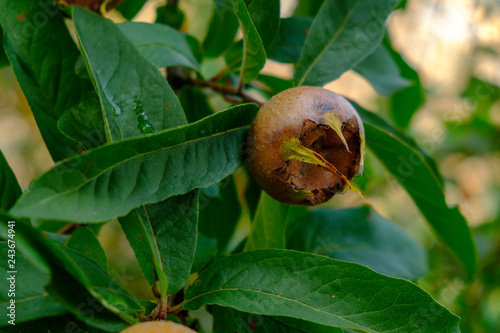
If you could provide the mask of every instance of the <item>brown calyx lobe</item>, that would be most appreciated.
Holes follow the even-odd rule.
[[[351,179],[358,173],[359,169],[361,146],[361,140],[358,122],[354,115],[342,123],[341,131],[349,148],[349,152],[343,141],[334,129],[329,125],[308,119],[304,119],[299,139],[301,145],[319,154],[339,171],[344,176]],[[327,201],[336,193],[341,192],[347,183],[341,177],[326,170],[320,166],[295,159],[291,159],[285,162],[285,166],[272,171],[272,176],[283,182],[288,184],[296,191],[310,191],[309,195],[305,196],[301,204],[314,205]],[[324,104],[319,113],[332,112]]]

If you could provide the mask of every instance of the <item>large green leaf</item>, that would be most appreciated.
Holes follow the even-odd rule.
[[[171,88],[156,67],[143,57],[129,40],[113,22],[79,7],[73,7],[73,17],[76,31],[85,61],[99,96],[103,111],[104,125],[107,141],[113,141],[184,124],[185,120],[180,104]]]
[[[262,192],[259,201],[255,215],[252,224],[251,230],[245,246],[245,250],[249,250],[271,248],[284,249],[286,244],[286,231],[289,206],[279,202],[270,197],[267,193]]]
[[[253,23],[260,37],[265,50],[267,52],[274,42],[278,34],[280,23],[280,0],[252,0],[250,1],[246,1],[247,7]]]
[[[214,113],[213,109],[209,103],[206,96],[203,92],[198,89],[194,87],[184,87],[179,91],[178,96],[180,102],[186,116],[188,122],[191,123],[195,122]]]
[[[200,233],[205,236],[216,240],[219,252],[224,252],[236,228],[241,212],[241,208],[235,183],[231,175],[216,184],[204,189],[200,189],[200,212],[199,227]]]
[[[265,64],[266,60],[266,54],[263,42],[252,19],[244,0],[233,0],[234,7],[234,11],[240,23],[243,33],[243,40],[244,44],[243,51],[243,59],[241,67],[240,78],[243,83],[247,83],[253,80],[258,74]]]
[[[413,68],[409,66],[403,58],[392,46],[389,37],[386,35],[383,42],[386,48],[390,53],[394,61],[398,67],[402,77],[409,81],[410,85],[392,95],[389,99],[388,108],[389,108],[389,112],[395,124],[402,128],[407,128],[414,114],[425,102],[425,93],[418,74]]]
[[[392,0],[373,1],[369,0],[326,0],[314,21],[303,47],[300,60],[297,67],[296,76],[297,85],[310,85],[321,86],[338,78],[341,74],[355,66],[373,51],[379,45],[385,31],[384,22],[398,1]]]
[[[385,44],[380,44],[375,50],[362,61],[355,66],[354,70],[368,80],[379,95],[384,96],[389,96],[411,85],[411,81],[404,78],[396,62],[387,48]]]
[[[417,147],[415,143],[393,128],[378,116],[355,105],[363,120],[365,129],[367,147],[371,150],[387,169],[405,189],[412,198],[419,209],[440,238],[455,254],[463,265],[471,278],[476,272],[476,251],[467,222],[457,207],[447,207],[442,181],[434,163],[428,156]]]
[[[108,271],[107,260],[106,255],[97,237],[91,229],[87,227],[80,227],[74,231],[69,239],[66,243],[65,246],[74,250],[78,251],[83,254],[91,258],[101,266],[104,270]]]
[[[267,53],[269,58],[280,62],[289,63],[296,63],[299,61],[302,48],[310,29],[313,19],[310,17],[292,17],[281,19],[279,32],[273,45]]]
[[[9,60],[3,48],[3,30],[0,25],[0,68],[6,66],[10,64],[9,61]]]
[[[163,287],[168,285],[168,294],[173,294],[180,290],[188,280],[195,254],[198,217],[198,197],[195,190],[185,195],[173,197],[154,205],[146,205],[133,211],[128,215],[119,219],[121,225],[134,251],[148,282],[152,285],[155,281],[155,272]]]
[[[354,262],[367,266],[382,274],[409,279],[417,279],[428,272],[427,255],[425,249],[392,223],[379,215],[368,206],[360,207],[340,210],[324,209],[315,210],[304,216],[296,222],[287,243],[287,248],[324,255],[331,258]]]
[[[94,222],[105,221],[118,216],[122,216],[140,205],[158,202],[172,196],[186,193],[195,188],[209,186],[228,176],[243,164],[241,149],[248,126],[252,121],[258,109],[255,104],[244,104],[218,113],[193,124],[154,134],[101,146],[58,164],[35,180],[13,208],[12,214],[43,219],[66,220],[78,222]]]
[[[294,12],[294,16],[311,17],[312,17],[316,16],[325,0],[310,0],[308,1],[299,1],[297,7],[296,7]]]
[[[205,304],[215,304],[246,312],[264,315],[288,317],[314,322],[318,324],[347,328],[369,332],[459,332],[459,319],[437,303],[424,291],[412,283],[405,280],[387,277],[358,264],[335,260],[327,257],[287,250],[255,250],[234,255],[215,262],[204,271],[200,275],[186,291],[185,309],[195,309]]]
[[[2,152],[0,150],[0,209],[9,210],[20,196],[22,191],[17,181],[16,177],[5,158]]]
[[[191,68],[199,72],[200,68],[199,64],[190,46],[199,44],[195,38],[180,32],[166,25],[160,24],[153,24],[141,22],[129,22],[117,25],[125,35],[135,46],[142,56],[149,60],[152,64],[159,68],[179,65]]]
[[[214,5],[213,16],[210,22],[207,34],[203,43],[204,54],[208,57],[216,57],[222,54],[231,46],[239,26],[238,20],[234,13],[234,6],[232,0],[214,0]]]
[[[15,300],[15,308],[14,321],[16,324],[45,317],[58,315],[67,312],[44,288],[49,281],[49,272],[40,269],[29,262],[22,253],[13,248],[8,247],[13,242],[2,241],[0,244],[0,258],[4,264],[0,266],[0,273],[3,278],[0,281],[0,287],[4,292],[0,294],[0,303],[1,309],[0,326],[7,325],[9,320],[14,319],[7,315],[10,313],[11,299]],[[11,282],[15,283],[14,294],[9,296],[9,291]],[[14,275],[14,280],[8,279]],[[9,267],[10,263],[14,266]]]
[[[82,92],[91,89],[90,82],[77,76],[75,72],[75,66],[79,53],[70,35],[67,30],[62,16],[57,8],[45,1],[28,0],[20,1],[0,0],[0,20],[5,33],[3,42],[5,51],[8,55],[17,78],[30,106],[42,136],[53,159],[57,161],[72,155],[77,152],[77,143],[64,135],[57,129],[57,120],[66,110],[80,102]],[[36,22],[44,24],[34,24]]]
[[[0,333],[24,333],[28,332],[45,333],[87,333],[107,333],[111,331],[102,330],[89,326],[81,321],[76,319],[73,315],[68,314],[54,317],[43,318],[22,323],[16,323],[16,325],[11,325],[0,328]]]
[[[289,320],[289,318],[266,316],[243,312],[230,308],[217,306],[213,306],[214,328],[214,333],[239,332],[270,333],[303,333],[307,332],[322,333],[342,333],[342,329],[319,325],[309,322],[300,322],[297,320]]]
[[[81,144],[82,148],[87,150],[98,146],[106,142],[106,138],[104,128],[104,123],[101,109],[98,97],[94,91],[93,91],[83,95],[82,100],[78,105],[72,107],[64,113],[58,121],[57,125],[59,130],[64,134]]]
[[[47,287],[48,293],[69,310],[73,312],[78,318],[94,326],[104,329],[112,329],[116,331],[122,329],[126,326],[125,322],[132,323],[136,322],[135,312],[143,309],[137,301],[93,260],[77,251],[58,245],[27,224],[21,223],[16,223],[16,248],[22,252],[31,263],[51,273],[50,283]],[[6,219],[12,219],[2,213],[0,227],[0,237],[6,239],[7,228],[5,223]]]
[[[211,261],[218,251],[217,246],[217,240],[213,238],[207,237],[200,233],[197,237],[197,241],[195,255],[193,262],[192,268],[191,269],[191,273],[197,272],[201,270],[205,265]]]
[[[123,16],[125,18],[128,20],[132,20],[138,13],[142,8],[147,1],[148,0],[125,0],[116,8]]]

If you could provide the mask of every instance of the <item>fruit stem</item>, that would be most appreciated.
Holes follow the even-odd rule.
[[[300,143],[299,139],[295,137],[291,137],[290,139],[284,141],[281,146],[281,149],[283,153],[283,158],[287,161],[291,159],[296,159],[303,162],[312,164],[317,165],[322,168],[338,176],[347,183],[350,189],[352,188],[350,183],[348,179],[333,165],[326,160],[318,153],[304,146]]]

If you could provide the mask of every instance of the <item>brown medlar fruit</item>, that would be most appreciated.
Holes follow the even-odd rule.
[[[144,322],[136,324],[125,329],[120,333],[197,333],[188,327],[169,321],[150,321],[148,322]]]
[[[342,191],[347,187],[351,188],[350,180],[358,173],[362,173],[365,141],[363,124],[357,112],[347,100],[334,92],[318,87],[303,86],[289,89],[274,96],[261,108],[251,126],[246,143],[246,159],[250,173],[261,187],[273,198],[283,203],[299,205],[316,205],[327,201],[335,194]]]

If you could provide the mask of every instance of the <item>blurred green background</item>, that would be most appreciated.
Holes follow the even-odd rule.
[[[450,253],[438,242],[408,195],[373,157],[368,155],[364,177],[357,180],[366,196],[364,200],[354,193],[347,193],[330,201],[327,205],[342,208],[369,203],[382,215],[400,225],[428,248],[431,272],[417,282],[442,304],[462,318],[462,332],[500,332],[500,2],[496,0],[409,0],[405,9],[392,13],[388,21],[388,32],[394,47],[419,74],[424,90],[425,102],[412,119],[406,131],[436,160],[445,179],[448,204],[459,205],[474,232],[479,256],[479,273],[472,283],[465,280],[464,275]],[[0,148],[14,171],[22,188],[26,189],[31,180],[53,163],[43,142],[24,96],[10,67],[4,67],[0,72]],[[109,259],[111,274],[128,289],[141,298],[151,298],[151,293],[131,250],[118,224],[113,222],[105,225],[100,237]],[[388,99],[379,96],[366,80],[352,70],[325,87],[353,99],[363,106],[390,120],[397,110],[391,110]],[[210,0],[180,0],[179,4],[187,16],[181,29],[201,39],[206,29],[203,20],[189,21],[210,4]],[[286,78],[292,78],[293,67],[268,60],[263,72]],[[149,0],[135,20],[153,22],[156,14],[156,8],[165,2]],[[282,0],[282,17],[291,16],[297,5],[297,1]],[[118,22],[123,20],[117,12],[110,12],[109,17]]]

